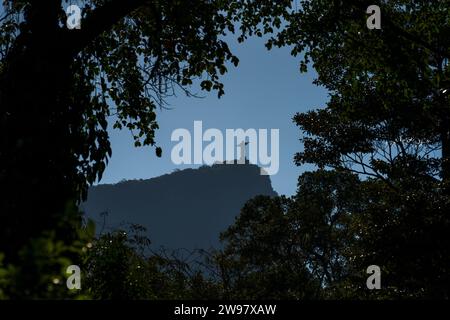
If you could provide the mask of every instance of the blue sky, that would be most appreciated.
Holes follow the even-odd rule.
[[[158,110],[158,119],[160,126],[156,136],[157,144],[163,148],[162,158],[156,158],[154,149],[149,147],[135,148],[129,131],[110,130],[113,154],[109,164],[100,183],[116,183],[123,179],[145,179],[172,172],[175,169],[182,169],[190,167],[199,167],[186,165],[178,166],[173,164],[170,157],[171,149],[177,143],[170,140],[172,131],[179,128],[185,128],[193,132],[194,120],[203,121],[203,129],[216,128],[221,130],[238,128],[249,129],[280,129],[280,165],[278,173],[271,176],[272,185],[279,194],[291,195],[296,191],[297,178],[302,172],[312,167],[297,167],[293,162],[294,153],[301,150],[300,136],[301,132],[291,120],[295,113],[323,106],[327,99],[327,93],[324,89],[311,84],[316,75],[312,69],[306,74],[300,74],[298,66],[300,57],[291,57],[289,48],[266,50],[263,39],[252,38],[240,45],[235,41],[230,43],[231,50],[241,59],[238,68],[230,66],[229,71],[222,79],[226,93],[220,100],[215,93],[202,92],[197,86],[191,90],[205,97],[200,99],[187,97],[180,93],[177,98],[169,99],[171,110]]]

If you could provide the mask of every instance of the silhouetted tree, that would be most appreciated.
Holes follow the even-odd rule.
[[[320,297],[320,281],[316,280],[308,269],[307,258],[298,240],[295,224],[290,211],[292,204],[292,200],[282,197],[275,197],[259,196],[246,203],[235,223],[220,236],[225,245],[224,250],[218,253],[215,258],[218,268],[219,279],[223,284],[226,299],[312,299]]]
[[[450,54],[449,20],[450,2],[402,1],[381,2],[382,30],[369,30],[366,26],[366,8],[377,1],[331,1],[333,2],[308,1],[295,13],[290,16],[288,26],[279,37],[269,44],[294,45],[293,54],[303,52],[302,71],[306,70],[308,63],[312,62],[318,73],[316,84],[323,86],[331,93],[326,108],[296,115],[294,119],[303,132],[304,150],[296,155],[297,164],[311,163],[321,167],[356,173],[364,180],[364,184],[355,184],[355,192],[362,187],[366,198],[360,209],[361,238],[359,250],[364,259],[358,259],[361,268],[377,263],[384,272],[385,279],[384,286],[396,291],[398,296],[417,297],[449,297],[449,240],[450,140],[450,99],[450,70],[448,62]]]
[[[449,21],[450,2],[404,1],[377,2],[361,0],[325,1],[301,1],[301,6],[284,16],[286,28],[267,42],[267,47],[280,46],[291,46],[293,55],[302,54],[300,69],[304,73],[312,64],[319,75],[314,83],[326,88],[331,96],[325,108],[295,115],[294,120],[301,130],[304,148],[294,159],[299,166],[309,162],[321,169],[333,169],[340,173],[356,173],[362,181],[353,183],[345,193],[359,195],[360,199],[340,198],[336,207],[351,203],[355,212],[350,215],[352,230],[348,235],[358,240],[344,243],[347,259],[337,258],[339,262],[352,260],[348,272],[334,294],[357,297],[431,297],[448,298],[450,283],[449,273],[450,189],[450,69],[448,64],[450,53]],[[362,274],[367,266],[378,263],[383,273],[385,292],[368,295]],[[332,250],[336,244],[325,232],[316,238],[326,259],[320,269],[326,284],[335,282],[328,269],[332,269]],[[314,190],[325,183],[334,187],[315,193],[306,188],[298,194],[313,193],[312,203],[327,203],[327,192],[340,187],[330,183],[329,178],[315,176],[316,183],[308,185]],[[366,27],[367,8],[377,3],[381,9],[381,30],[371,30]],[[310,216],[311,223],[303,233],[322,229],[321,209]],[[304,206],[300,212],[309,212],[308,202],[299,201],[297,205]],[[256,230],[248,224],[248,229],[238,229],[238,234],[244,231],[251,234]],[[254,208],[255,219],[262,219]],[[340,262],[334,269],[341,269]]]

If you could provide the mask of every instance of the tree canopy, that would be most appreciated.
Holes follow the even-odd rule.
[[[101,0],[83,1],[82,29],[67,30],[61,0],[6,0],[0,23],[0,184],[6,186],[0,206],[0,260],[0,297],[25,292],[30,283],[42,281],[39,291],[48,286],[48,281],[32,273],[17,290],[1,291],[26,269],[14,268],[10,262],[19,261],[25,266],[36,260],[35,251],[51,258],[67,252],[81,256],[88,251],[86,265],[92,276],[88,294],[97,298],[155,297],[156,287],[165,287],[164,297],[181,297],[173,293],[179,288],[183,295],[199,297],[301,299],[330,298],[448,298],[450,285],[449,219],[450,197],[450,16],[450,1],[400,0],[387,1],[345,0],[276,1],[174,0]],[[101,178],[111,152],[107,130],[110,121],[114,128],[131,130],[136,145],[156,145],[155,132],[158,128],[156,111],[177,88],[187,93],[198,77],[202,89],[224,94],[220,76],[239,61],[223,39],[226,32],[239,32],[239,41],[244,41],[248,36],[268,34],[267,49],[289,45],[293,55],[300,55],[300,72],[314,68],[318,75],[315,83],[328,89],[329,99],[325,106],[292,117],[301,132],[302,149],[294,156],[296,165],[313,164],[317,170],[300,175],[297,194],[292,197],[256,197],[245,205],[234,225],[222,234],[225,247],[207,258],[213,274],[192,273],[187,277],[185,265],[157,256],[145,258],[122,232],[108,234],[95,240],[93,250],[83,250],[80,239],[92,241],[92,234],[81,227],[75,203],[85,197],[88,185]],[[365,286],[366,268],[371,265],[381,266],[384,290],[369,292]],[[381,30],[366,28],[367,6],[378,4],[382,11]],[[55,259],[50,270],[68,262]],[[114,273],[114,278],[103,271],[106,264]],[[135,274],[136,266],[143,266],[146,272]]]
[[[449,2],[405,1],[392,1],[379,3],[382,11],[382,30],[370,30],[364,26],[368,1],[335,1],[326,4],[320,1],[305,1],[301,10],[292,16],[289,25],[273,43],[279,45],[294,45],[293,54],[303,52],[302,69],[311,61],[318,74],[316,83],[328,89],[330,96],[325,108],[295,115],[294,120],[301,130],[304,149],[295,156],[296,164],[312,163],[318,167],[357,174],[362,183],[353,185],[353,192],[362,192],[362,203],[354,199],[358,214],[351,215],[362,229],[355,234],[359,240],[360,252],[363,257],[360,268],[375,264],[383,265],[387,274],[385,282],[396,294],[411,297],[427,296],[448,297],[448,267],[449,191],[450,102],[449,98],[450,72],[448,61],[450,52],[449,21]]]

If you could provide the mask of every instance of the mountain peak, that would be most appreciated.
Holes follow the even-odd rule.
[[[269,176],[260,175],[260,168],[256,165],[248,163],[244,164],[215,164],[211,166],[203,166],[197,169],[176,170],[170,173],[154,178],[142,180],[127,180],[114,184],[93,186],[89,191],[87,201],[82,206],[86,216],[96,221],[100,231],[103,227],[103,218],[100,213],[107,212],[106,227],[112,229],[124,227],[126,223],[139,224],[147,228],[148,235],[154,248],[162,246],[172,249],[184,248],[189,249],[205,249],[219,246],[219,234],[232,224],[245,202],[257,195],[264,195],[275,196]]]

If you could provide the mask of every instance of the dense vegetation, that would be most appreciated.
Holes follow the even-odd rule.
[[[70,33],[64,26],[65,16],[59,0],[4,0],[0,29],[0,184],[4,186],[0,208],[0,298],[93,298],[97,299],[232,298],[290,298],[297,299],[348,298],[352,299],[449,298],[450,279],[449,224],[450,200],[450,24],[450,2],[417,0],[374,1],[302,1],[294,7],[290,1],[180,1],[98,0],[86,1],[82,29]],[[271,34],[266,47],[291,46],[293,55],[301,55],[300,71],[305,72],[312,64],[319,75],[315,83],[329,90],[329,101],[325,107],[293,117],[299,127],[304,149],[294,157],[297,164],[313,163],[318,170],[301,175],[295,197],[258,197],[247,202],[235,224],[223,233],[224,250],[204,254],[196,265],[173,256],[146,252],[147,239],[120,231],[95,238],[92,224],[83,225],[76,206],[91,183],[100,178],[111,153],[107,131],[107,116],[116,114],[114,127],[131,129],[137,144],[155,144],[154,133],[158,127],[155,109],[176,85],[186,90],[196,77],[206,76],[201,88],[225,93],[218,77],[227,71],[227,63],[239,63],[220,36],[233,31],[238,24],[241,41],[251,35]],[[64,285],[66,265],[81,261],[84,278],[82,291],[68,292]],[[383,290],[370,291],[365,287],[366,267],[375,264],[382,269]],[[366,8],[378,1],[382,9],[382,30],[366,29]]]

